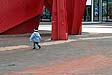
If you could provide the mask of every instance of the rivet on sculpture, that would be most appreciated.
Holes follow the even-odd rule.
[[[40,20],[43,10],[44,6],[51,12],[52,18],[52,28],[51,39],[54,40],[66,40],[68,39],[68,35],[77,35],[81,34],[82,30],[82,19],[84,12],[86,4],[86,0],[12,0],[14,1],[6,0],[0,0],[0,34],[20,34],[33,32],[33,29],[36,25],[38,28]]]

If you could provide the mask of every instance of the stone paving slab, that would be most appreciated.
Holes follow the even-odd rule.
[[[110,58],[108,58],[102,55],[96,55],[94,56],[90,56],[79,59],[69,59],[64,61],[60,61],[60,62],[45,66],[40,67],[36,67],[28,69],[23,71],[17,72],[14,74],[5,74],[8,75],[98,75],[102,74],[99,72],[95,73],[93,72],[98,70],[110,68],[112,67],[112,59]],[[106,73],[107,74],[109,74],[109,73],[110,72]],[[91,73],[92,72],[94,73]],[[111,72],[110,74],[111,75]]]
[[[83,32],[82,35],[70,35],[68,40],[64,41],[64,40],[57,41],[53,41],[49,40],[50,38],[50,32],[44,31],[47,32],[47,35],[42,33],[42,40],[40,44],[43,47],[39,50],[32,50],[31,45],[31,44],[29,41],[29,34],[22,35],[18,35],[8,36],[0,35],[0,75],[111,75],[112,73],[112,33],[95,33]]]

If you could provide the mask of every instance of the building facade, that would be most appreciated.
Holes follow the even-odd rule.
[[[85,13],[84,14],[83,19],[82,17],[83,22],[88,22],[92,23],[97,22],[97,23],[108,22],[112,22],[112,0],[87,0],[86,5]],[[45,21],[50,22],[51,20],[51,16],[48,10],[45,8],[45,11],[44,9],[41,21],[44,22]]]
[[[112,20],[112,0],[87,0],[86,5],[85,13],[83,17],[83,21],[86,22],[111,22]]]

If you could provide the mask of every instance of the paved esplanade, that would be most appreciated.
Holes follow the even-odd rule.
[[[89,25],[83,26],[83,31],[82,35],[71,35],[69,36],[69,40],[63,41],[51,41],[49,40],[50,36],[50,31],[41,31],[42,29],[42,25],[40,28],[40,32],[42,35],[42,42],[40,43],[42,46],[43,47],[39,50],[32,50],[30,46],[31,46],[31,43],[29,41],[29,34],[21,35],[15,35],[11,36],[5,35],[0,35],[0,75],[112,75],[112,32],[112,26],[110,25],[102,25],[104,26],[96,25],[91,26]],[[50,29],[49,26],[48,29]]]

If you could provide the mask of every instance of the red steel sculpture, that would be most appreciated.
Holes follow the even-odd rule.
[[[67,40],[69,34],[76,35],[81,34],[82,30],[82,19],[84,12],[84,11],[86,4],[86,0],[12,0],[14,1],[8,0],[0,0],[0,34],[18,34],[29,33],[33,32],[33,29],[36,25],[38,28],[40,20],[44,6],[51,12],[52,18],[52,30],[51,39],[54,40]]]

